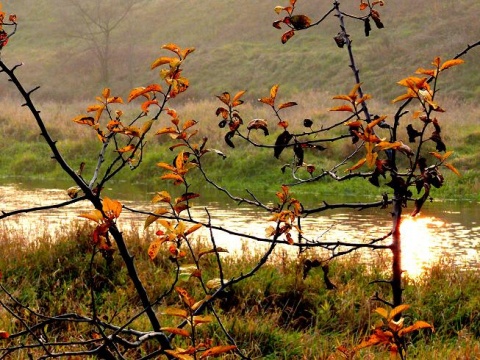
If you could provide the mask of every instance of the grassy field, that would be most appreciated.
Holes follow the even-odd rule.
[[[225,91],[247,90],[241,113],[244,119],[261,118],[275,120],[266,108],[259,107],[257,97],[266,96],[273,83],[279,83],[281,101],[295,101],[300,105],[286,112],[292,130],[301,131],[303,118],[312,118],[317,126],[325,126],[341,119],[327,110],[337,104],[331,96],[350,91],[353,81],[347,65],[347,53],[336,46],[332,38],[338,30],[337,20],[331,19],[312,31],[299,33],[285,45],[280,44],[281,33],[270,25],[278,17],[273,10],[274,4],[249,1],[221,2],[206,0],[194,5],[190,2],[139,2],[111,35],[112,55],[110,84],[114,94],[126,97],[131,87],[158,81],[155,74],[148,70],[151,62],[160,55],[160,45],[173,41],[183,47],[192,45],[198,49],[189,59],[185,72],[192,82],[187,95],[172,104],[184,119],[192,118],[201,122],[201,135],[208,136],[210,146],[227,154],[226,161],[212,155],[208,160],[208,174],[223,185],[236,190],[276,191],[279,185],[291,181],[290,175],[281,173],[280,168],[291,160],[286,154],[275,160],[270,152],[238,144],[235,152],[225,145],[214,113],[219,103],[214,96]],[[17,33],[2,52],[2,59],[9,64],[25,63],[16,73],[27,87],[41,85],[35,96],[47,125],[73,169],[83,161],[87,163],[86,172],[91,174],[100,146],[94,134],[69,120],[76,115],[81,114],[106,85],[99,83],[98,65],[89,43],[80,39],[85,24],[78,20],[80,16],[73,6],[58,6],[46,1],[20,0],[14,2],[4,1],[4,10],[17,13],[20,25]],[[419,67],[428,67],[434,56],[449,58],[477,39],[476,15],[480,6],[476,0],[419,2],[408,0],[389,3],[380,9],[386,29],[375,29],[367,39],[360,28],[348,23],[365,91],[373,95],[370,112],[388,115],[391,120],[395,111],[390,101],[404,91],[394,83],[410,75]],[[480,92],[479,58],[476,49],[465,57],[466,63],[444,74],[438,100],[447,111],[439,116],[448,149],[456,151],[451,160],[463,175],[460,179],[445,169],[446,185],[433,195],[444,198],[478,198],[480,191],[477,155],[480,132],[477,127],[480,110],[475,101]],[[31,119],[7,82],[0,77],[0,132],[5,140],[1,144],[0,175],[4,177],[63,178]],[[146,184],[163,187],[157,178],[161,174],[155,163],[173,158],[164,139],[150,137],[141,171],[123,173],[120,180],[135,184]],[[307,154],[306,160],[320,169],[328,169],[352,149],[346,141],[341,144],[329,145],[325,152]],[[314,189],[326,193],[338,192],[379,196],[386,188],[364,190],[363,182],[350,182],[346,185],[327,182]],[[328,9],[329,5],[298,1],[298,12],[313,16]],[[348,12],[357,13],[358,2],[342,4]],[[195,186],[204,186],[198,175],[190,179]],[[278,130],[272,132],[266,143],[273,144]],[[147,26],[137,26],[139,17]],[[304,187],[306,194],[312,191],[312,186]],[[401,136],[406,140],[405,125]]]
[[[239,139],[235,140],[237,149],[228,148],[223,139],[224,131],[218,127],[218,120],[214,114],[219,102],[203,100],[183,103],[175,107],[183,119],[195,119],[199,121],[199,136],[207,136],[209,147],[222,151],[228,157],[224,160],[213,153],[205,157],[207,174],[220,184],[244,195],[246,189],[259,192],[275,192],[281,184],[290,183],[292,179],[290,172],[282,173],[280,168],[291,161],[291,155],[288,151],[275,160],[272,149],[261,149],[246,145]],[[0,132],[7,141],[0,143],[0,149],[4,155],[0,160],[0,173],[6,181],[45,179],[67,180],[56,162],[50,158],[50,151],[43,142],[32,116],[13,99],[0,100],[2,111],[0,115]],[[444,186],[433,193],[434,197],[444,199],[479,199],[480,188],[477,155],[480,132],[476,125],[480,112],[480,108],[457,100],[444,99],[442,106],[448,110],[441,117],[443,137],[449,150],[455,150],[450,159],[463,175],[459,177],[447,169],[441,170],[447,180]],[[48,102],[38,105],[48,128],[72,168],[77,168],[82,161],[86,163],[84,175],[87,179],[92,175],[101,146],[94,132],[88,128],[70,121],[74,116],[83,113],[88,103],[78,102],[67,106],[56,102]],[[124,170],[116,180],[135,186],[153,188],[159,191],[169,184],[158,179],[163,173],[155,164],[161,161],[170,163],[176,155],[167,148],[173,144],[167,137],[152,136],[148,138],[142,165],[136,171]],[[295,189],[296,194],[315,192],[329,195],[339,193],[378,197],[389,188],[384,185],[388,180],[381,182],[380,189],[358,180],[340,183],[326,179],[308,186],[301,186]],[[340,119],[338,115],[329,113],[328,108],[332,106],[332,101],[323,94],[309,93],[299,105],[289,110],[289,119],[313,118],[317,126],[326,126]],[[353,150],[348,139],[337,144],[326,143],[327,150],[320,152],[306,152],[305,162],[314,164],[319,169],[329,169]],[[254,103],[246,103],[240,111],[244,119],[272,118],[267,108]],[[198,172],[192,172],[190,178],[193,188],[200,192],[208,189]],[[372,101],[371,108],[378,108],[378,113],[392,115],[393,108],[379,101]],[[257,140],[274,144],[278,129],[268,137],[258,136]],[[291,131],[303,132],[302,121],[291,121]],[[400,134],[407,144],[406,121]],[[428,151],[434,151],[434,143],[426,144]],[[339,171],[353,165],[356,160],[352,160]],[[115,153],[108,152],[107,161]],[[163,124],[168,120],[165,116]],[[308,176],[305,171],[302,176]]]
[[[215,0],[171,2],[160,1],[139,1],[120,25],[111,31],[110,38],[111,57],[109,85],[118,93],[125,93],[131,88],[155,81],[157,74],[148,70],[152,61],[161,55],[160,48],[165,43],[173,42],[182,47],[193,47],[197,49],[188,62],[185,73],[192,81],[188,96],[195,99],[209,99],[224,91],[248,90],[247,96],[251,100],[265,95],[272,84],[279,83],[287,94],[300,99],[304,91],[319,90],[335,93],[350,89],[353,77],[346,61],[347,55],[345,49],[339,49],[332,39],[340,29],[336,18],[332,17],[311,31],[300,32],[285,45],[280,42],[282,31],[273,28],[272,22],[280,18],[273,10],[276,5],[287,5],[289,1],[257,1],[247,0],[220,2]],[[435,56],[450,58],[478,39],[477,15],[480,10],[480,4],[475,0],[438,0],[426,2],[405,1],[387,1],[384,7],[379,8],[385,29],[374,29],[367,39],[363,33],[363,25],[347,19],[348,32],[354,44],[356,60],[360,68],[365,90],[380,99],[389,101],[398,95],[398,90],[392,84],[421,67],[427,67]],[[39,0],[4,0],[4,11],[17,13],[19,21],[19,31],[2,52],[2,59],[10,64],[22,62],[21,77],[31,86],[42,85],[42,90],[35,96],[69,103],[76,99],[91,99],[99,93],[105,84],[100,84],[99,64],[92,43],[81,39],[87,36],[86,24],[70,2]],[[466,56],[467,65],[458,70],[442,88],[449,96],[465,100],[475,100],[480,93],[479,55],[475,52]],[[331,2],[304,1],[297,1],[297,13],[303,13],[315,20],[330,8]],[[103,0],[104,14],[97,9],[99,21],[115,16],[118,2]],[[341,3],[343,9],[349,13],[358,14],[358,1],[349,0]],[[82,1],[86,8],[94,2]],[[0,94],[8,87],[1,85]]]
[[[388,276],[388,257],[379,253],[370,264],[361,263],[356,255],[330,263],[330,279],[338,288],[332,291],[325,288],[322,271],[318,268],[312,269],[306,278],[302,280],[303,268],[300,259],[290,258],[279,250],[256,276],[234,286],[224,299],[215,304],[223,323],[245,353],[252,358],[273,359],[343,359],[336,348],[342,344],[348,347],[354,346],[370,333],[370,327],[378,318],[373,309],[381,305],[370,298],[376,293],[389,299],[388,285],[371,282]],[[78,224],[58,234],[41,236],[36,242],[23,237],[21,233],[1,228],[0,267],[2,274],[2,284],[19,300],[35,310],[54,315],[72,312],[91,317],[90,301],[93,287],[98,315],[119,325],[138,310],[140,305],[119,256],[109,265],[98,255],[93,263],[94,282],[90,280],[89,264],[91,260],[90,227]],[[478,277],[475,269],[465,271],[454,266],[445,258],[418,278],[406,280],[404,296],[411,309],[406,312],[406,322],[424,320],[435,326],[435,332],[425,331],[413,334],[409,347],[409,358],[424,359],[477,359],[480,355],[480,327]],[[136,231],[127,234],[128,243],[135,260],[137,268],[149,294],[154,298],[168,289],[174,278],[174,265],[163,251],[153,263],[146,254],[151,235],[140,239]],[[223,268],[227,278],[249,270],[259,258],[245,247],[242,258],[223,256]],[[51,340],[65,341],[88,332],[88,328],[82,324],[65,326],[49,326]],[[21,326],[4,311],[0,310],[0,329],[13,333]],[[218,327],[213,325],[204,328],[201,335],[211,337],[218,343],[227,342]],[[385,359],[387,355],[381,348],[362,350],[360,359]],[[202,276],[206,279],[217,276],[215,261],[204,258]],[[200,294],[200,287],[195,278],[179,283],[194,296]],[[177,295],[171,295],[160,304],[156,311],[172,306],[181,306]],[[148,329],[147,319],[140,317],[131,325],[139,330]],[[162,326],[174,325],[170,316],[161,316]],[[130,358],[137,358],[144,349],[138,349],[125,355]],[[204,240],[192,240],[193,249],[200,249]],[[12,305],[4,293],[0,297],[2,302]],[[22,359],[27,356],[24,352],[10,359]],[[182,342],[176,337],[175,346],[181,346]]]

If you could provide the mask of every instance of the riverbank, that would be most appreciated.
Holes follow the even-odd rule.
[[[179,102],[177,111],[183,119],[195,119],[200,121],[198,138],[208,137],[208,147],[220,151],[226,155],[225,159],[213,152],[203,157],[206,172],[210,178],[222,186],[245,196],[247,189],[257,194],[275,194],[282,184],[293,184],[292,175],[288,170],[283,174],[282,167],[292,161],[292,155],[286,150],[278,159],[274,158],[272,149],[261,149],[236,141],[236,149],[229,148],[223,139],[224,133],[218,126],[218,120],[214,115],[217,101]],[[445,185],[439,189],[432,189],[431,194],[435,199],[459,199],[480,200],[480,170],[477,163],[480,134],[477,125],[480,107],[450,99],[441,104],[449,111],[442,116],[442,134],[448,150],[455,151],[448,159],[461,173],[460,178],[444,166],[440,170],[445,178]],[[62,181],[71,186],[69,180],[54,161],[29,113],[10,99],[1,102],[0,131],[5,140],[0,145],[3,155],[0,159],[0,178],[19,178],[31,181],[48,179]],[[71,119],[85,110],[87,102],[67,105],[56,103],[45,103],[40,105],[46,124],[64,157],[75,170],[85,162],[84,176],[88,179],[94,172],[101,145],[93,131],[87,127],[73,123]],[[116,182],[111,187],[128,184],[131,190],[149,188],[158,191],[166,189],[170,186],[159,178],[164,172],[155,165],[159,162],[171,162],[175,155],[168,147],[172,145],[167,138],[153,135],[147,139],[147,145],[143,152],[143,163],[135,172],[126,169],[116,177]],[[390,179],[380,179],[380,186],[376,187],[361,179],[339,182],[326,178],[320,181],[295,187],[295,193],[308,196],[313,193],[326,195],[339,194],[381,199],[383,193],[392,191],[386,184]],[[325,94],[311,93],[304,96],[305,103],[289,110],[291,119],[300,119],[311,116],[314,120],[315,127],[326,126],[339,120],[338,115],[327,111],[332,104]],[[351,144],[348,139],[341,143],[326,143],[327,149],[321,152],[305,151],[305,162],[316,165],[314,175],[331,168],[351,153]],[[267,119],[271,116],[267,108],[245,104],[242,115],[246,119],[257,117]],[[201,192],[209,188],[199,171],[193,170],[189,176],[193,191]],[[372,100],[372,107],[380,107],[379,113],[392,114],[392,106]],[[271,144],[276,137],[276,126],[272,124],[270,137],[259,137],[258,141]],[[304,132],[301,122],[292,122],[291,131]],[[303,169],[299,169],[295,175],[306,179],[311,176]],[[434,151],[434,142],[428,142],[424,145],[425,151]],[[116,153],[107,152],[105,165]],[[345,164],[346,169],[356,161],[352,158],[352,163]],[[342,167],[337,174],[345,174]],[[130,105],[126,111],[134,111]],[[338,129],[340,135],[345,129]]]
[[[241,349],[253,358],[272,359],[342,359],[336,348],[341,345],[354,346],[370,333],[371,325],[379,319],[373,310],[382,304],[371,300],[376,291],[380,297],[389,298],[389,286],[375,281],[388,277],[388,258],[380,257],[368,264],[361,263],[355,255],[330,263],[329,279],[337,286],[336,290],[326,290],[321,268],[313,268],[304,280],[302,262],[276,253],[257,275],[234,286],[224,299],[216,305],[220,318]],[[90,235],[92,228],[82,223],[32,243],[20,233],[1,228],[0,267],[2,274],[2,283],[17,299],[31,308],[49,314],[76,312],[91,317],[90,300],[92,285],[94,290],[97,316],[115,320],[120,325],[140,308],[138,300],[119,256],[115,253],[113,261],[109,266],[101,256],[96,257],[90,269],[91,255]],[[409,358],[425,359],[438,358],[445,359],[476,358],[480,356],[480,319],[477,269],[461,270],[445,259],[430,267],[419,279],[406,279],[404,299],[412,308],[405,313],[407,322],[423,320],[433,325],[436,332],[426,331],[413,334],[409,348]],[[170,287],[174,279],[175,266],[162,251],[152,263],[146,252],[152,236],[139,237],[137,232],[131,231],[126,237],[141,277],[152,298],[156,298]],[[247,272],[259,258],[245,247],[242,258],[224,257],[223,269],[227,278]],[[85,324],[70,325],[68,332],[51,327],[52,334],[65,342],[86,332]],[[0,311],[0,330],[14,333],[19,326],[6,311]],[[209,325],[202,330],[202,334],[220,343],[228,342],[216,325]],[[202,273],[205,280],[219,275],[215,273],[216,262],[205,256]],[[198,279],[192,278],[179,284],[195,296],[201,294]],[[387,354],[379,348],[364,350],[361,355],[370,359],[384,359]],[[164,300],[156,311],[173,306],[181,306],[177,295],[173,294]],[[139,318],[131,326],[143,329],[147,326],[145,319]],[[173,326],[170,316],[161,316],[162,326]],[[12,306],[12,300],[1,293],[1,301]],[[199,249],[203,246],[196,241],[191,242],[194,249]],[[91,270],[95,280],[93,284],[89,279]],[[0,347],[4,347],[7,341],[0,339]],[[176,347],[183,343],[177,337]]]

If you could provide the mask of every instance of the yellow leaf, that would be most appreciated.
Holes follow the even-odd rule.
[[[383,318],[387,319],[388,317],[388,310],[384,308],[380,307],[379,307],[375,309],[375,313],[376,312],[382,316]]]
[[[174,350],[165,350],[165,352],[174,358],[180,360],[194,360],[194,358],[187,353],[181,348],[177,348]]]
[[[140,130],[142,136],[146,134],[151,128],[154,122],[154,120],[148,120],[143,124],[141,129]]]
[[[152,200],[152,203],[163,202],[170,203],[171,201],[171,197],[169,193],[165,191],[161,191],[156,193]],[[170,170],[174,170],[173,165]],[[158,164],[157,165],[158,167]]]
[[[157,208],[159,209],[155,209],[153,212],[154,215],[149,215],[145,221],[144,228],[145,229],[157,220],[160,216],[165,214],[169,212],[167,209],[163,208]]]
[[[274,84],[270,90],[270,95],[271,99],[275,100],[276,96],[278,92],[279,85],[277,84],[275,84],[275,86]]]
[[[463,64],[465,61],[461,59],[451,59],[453,60],[449,60],[445,62],[444,62],[440,68],[440,71],[447,69],[453,66],[460,65],[458,64]]]
[[[206,286],[208,289],[212,289],[219,288],[222,284],[222,282],[220,278],[214,278],[216,279],[212,279],[206,282]]]
[[[247,91],[243,90],[240,90],[242,91],[237,92],[233,98],[232,103],[234,103],[238,101],[245,93]]]
[[[104,219],[103,215],[100,210],[95,209],[88,213],[84,213],[79,215],[79,217],[82,217],[87,219],[92,220],[98,223],[100,222]]]

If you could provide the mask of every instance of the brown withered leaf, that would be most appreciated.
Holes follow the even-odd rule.
[[[275,144],[274,153],[274,157],[278,159],[280,155],[287,146],[290,141],[293,137],[286,129],[285,131],[280,134],[277,138]]]

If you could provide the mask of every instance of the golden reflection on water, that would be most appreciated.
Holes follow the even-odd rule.
[[[453,256],[456,264],[465,267],[479,267],[480,262],[479,249],[477,242],[480,237],[480,228],[477,222],[478,217],[477,204],[473,204],[460,210],[443,206],[443,210],[413,218],[407,216],[403,218],[401,227],[402,243],[402,267],[410,277],[417,277],[424,269],[444,256]],[[386,211],[384,222],[377,212],[360,212],[346,213],[338,212],[326,215],[306,218],[302,227],[305,236],[311,239],[330,242],[345,241],[368,242],[373,238],[381,237],[389,231],[391,225]],[[9,231],[20,231],[23,238],[34,240],[49,233],[54,239],[56,232],[65,231],[74,221],[85,221],[78,218],[78,214],[91,210],[91,205],[87,202],[79,202],[62,209],[54,209],[37,213],[22,214],[7,218],[0,222],[0,228]],[[262,237],[268,224],[269,216],[246,207],[230,206],[217,203],[208,203],[209,211],[212,216],[212,224],[221,227]],[[55,204],[68,200],[65,190],[53,189],[43,189],[27,190],[12,186],[0,186],[0,211],[11,211],[16,209]],[[217,246],[228,247],[230,254],[240,254],[244,251],[242,238],[228,234],[216,229],[214,235]],[[122,231],[128,230],[139,231],[139,236],[143,236],[143,226],[145,216],[124,211],[119,219],[118,224]],[[138,209],[153,210],[152,204],[148,201],[139,202],[121,201],[126,205]],[[202,204],[191,208],[195,218],[206,222],[208,219]],[[266,243],[256,243],[248,241],[248,249],[253,251],[265,249]],[[361,250],[361,257],[368,261],[375,252]],[[208,241],[210,234],[206,228],[201,236]],[[296,248],[289,248],[292,255],[296,254]]]
[[[434,250],[435,245],[435,233],[442,230],[445,223],[433,217],[420,217],[422,216],[412,217],[408,216],[403,218],[400,229],[402,246],[402,269],[412,278],[417,277],[422,274],[425,268],[437,260],[438,256]]]

